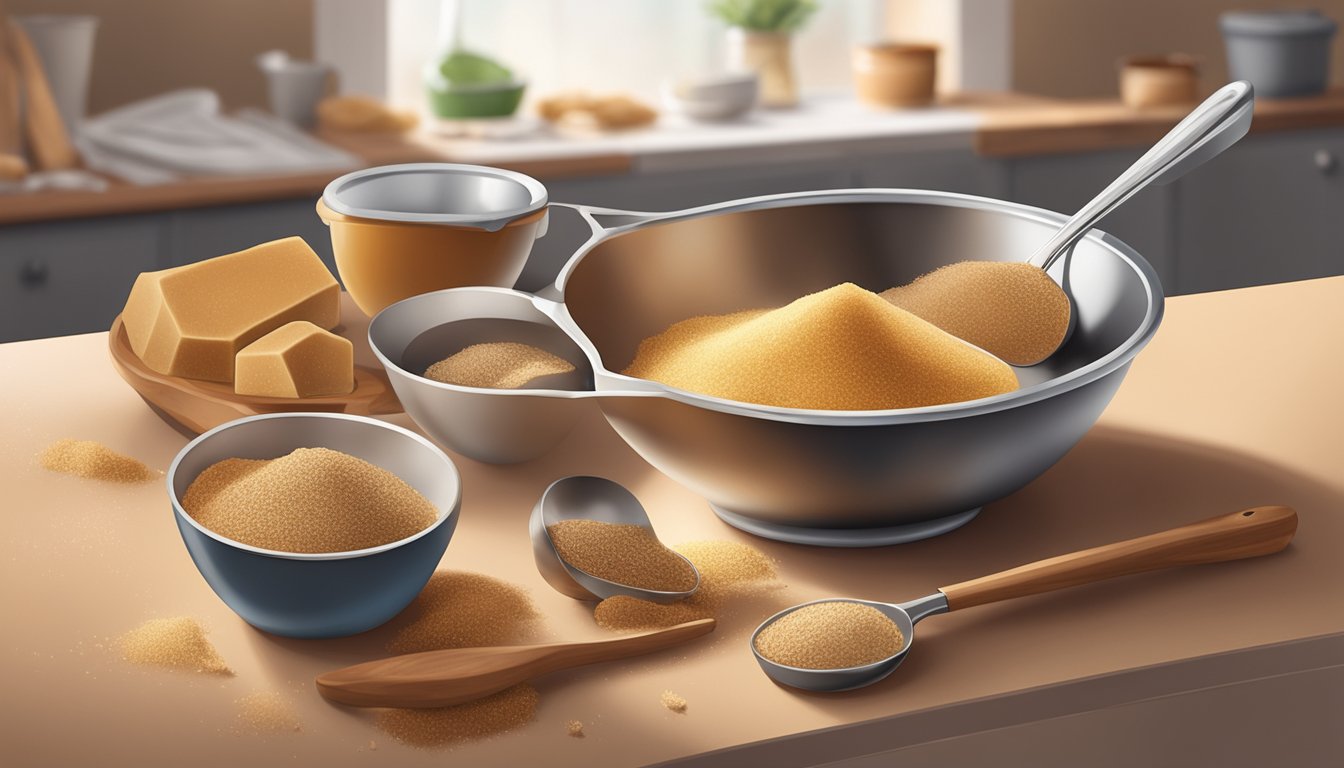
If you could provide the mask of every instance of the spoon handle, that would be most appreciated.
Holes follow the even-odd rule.
[[[317,690],[327,699],[352,706],[422,708],[450,706],[482,698],[538,676],[563,669],[644,654],[674,646],[709,633],[715,628],[715,619],[707,618],[657,630],[607,640],[533,645],[451,649],[410,654],[363,663],[319,675],[316,679]]]
[[[1039,561],[1001,572],[940,588],[952,610],[1094,582],[1114,577],[1177,566],[1226,561],[1275,553],[1286,547],[1297,529],[1297,513],[1287,506],[1262,506],[1215,517],[1170,530]]]
[[[1169,182],[1220,153],[1246,135],[1252,119],[1253,89],[1247,81],[1237,81],[1222,87],[1192,111],[1146,153],[1065,223],[1059,231],[1027,261],[1045,271],[1080,238],[1103,218],[1136,193],[1151,184]]]

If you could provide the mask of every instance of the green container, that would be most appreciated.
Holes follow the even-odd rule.
[[[437,117],[453,119],[506,117],[515,113],[522,99],[526,86],[523,81],[490,85],[441,88],[429,87],[428,94],[431,110]]]
[[[525,83],[515,78],[512,71],[489,57],[463,50],[454,50],[447,54],[434,65],[426,80],[431,109],[438,117],[452,119],[508,117],[517,110],[525,89]]]

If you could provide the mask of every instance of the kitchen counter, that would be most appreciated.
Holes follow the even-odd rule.
[[[1344,702],[1344,408],[1339,350],[1344,347],[1344,277],[1171,299],[1164,325],[1095,429],[1052,470],[957,531],[931,540],[872,550],[827,550],[756,540],[721,524],[697,496],[649,468],[593,414],[550,457],[519,467],[494,467],[458,459],[464,483],[463,517],[441,567],[489,574],[525,587],[543,615],[547,638],[603,638],[586,606],[551,591],[534,568],[527,532],[529,509],[548,482],[569,474],[602,474],[626,484],[642,500],[665,542],[726,538],[748,542],[775,557],[784,588],[736,605],[710,638],[668,653],[542,677],[536,720],[519,730],[447,750],[407,748],[375,728],[370,713],[329,706],[312,689],[319,671],[381,655],[395,624],[345,641],[295,641],[264,635],[241,622],[209,590],[182,547],[162,485],[115,486],[47,473],[33,456],[64,436],[98,440],[164,469],[186,440],[152,413],[112,371],[104,333],[0,345],[6,531],[0,542],[0,600],[7,618],[0,645],[0,728],[6,760],[15,765],[443,765],[800,765],[1063,764],[1322,764],[1344,752],[1338,717]],[[831,594],[898,600],[1021,562],[1164,529],[1220,513],[1271,502],[1295,506],[1300,529],[1288,551],[1265,558],[1148,574],[931,618],[904,666],[881,684],[847,694],[815,695],[779,688],[760,673],[746,644],[751,627],[782,606]],[[198,616],[236,677],[222,679],[129,666],[116,657],[114,638],[148,618]],[[295,700],[303,730],[262,736],[238,725],[236,701],[253,691],[281,690]],[[688,699],[687,713],[673,714],[658,704],[664,688]],[[585,722],[585,739],[565,735],[570,718]]]
[[[1153,144],[1189,112],[1185,106],[1132,109],[1115,100],[1059,101],[1018,104],[1007,103],[1000,108],[985,111],[974,140],[977,153],[992,157],[1019,157],[1094,151]],[[1257,99],[1251,133],[1344,127],[1344,86],[1318,96],[1281,99]]]
[[[432,161],[476,163],[512,168],[546,181],[672,170],[714,169],[743,164],[766,165],[828,160],[841,154],[910,153],[960,147],[986,158],[1006,158],[1135,147],[1152,143],[1185,114],[1185,107],[1133,111],[1114,101],[1068,101],[1008,93],[973,93],[947,96],[931,109],[888,112],[868,110],[848,97],[812,97],[799,110],[760,111],[742,123],[696,124],[665,115],[655,129],[591,136],[538,136],[488,141],[446,138],[423,131],[409,136],[324,134],[319,137],[360,157],[365,165]],[[107,193],[63,192],[0,196],[0,225],[94,216],[138,213],[317,196],[338,171],[282,176],[199,179],[143,188],[117,183]],[[1344,89],[1337,89],[1320,97],[1258,102],[1252,131],[1263,132],[1344,126]]]

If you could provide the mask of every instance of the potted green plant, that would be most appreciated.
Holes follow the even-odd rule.
[[[798,103],[798,95],[791,54],[792,35],[801,28],[817,9],[816,0],[711,0],[709,10],[728,25],[728,61],[730,68],[755,72],[760,79],[761,105],[768,107],[791,107]]]

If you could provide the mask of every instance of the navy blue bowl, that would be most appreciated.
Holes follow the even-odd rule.
[[[460,475],[450,459],[428,440],[403,428],[364,417],[325,413],[281,413],[243,418],[222,425],[195,438],[174,459],[166,479],[178,529],[197,568],[216,594],[247,623],[267,632],[296,638],[330,638],[355,634],[379,626],[397,614],[419,594],[441,560],[457,523],[461,497]],[[195,478],[208,467],[226,458],[274,459],[301,447],[324,447],[350,454],[390,471],[414,488],[440,510],[437,522],[406,539],[367,549],[332,553],[289,553],[258,548],[221,536],[201,526],[183,510],[180,499]]]

